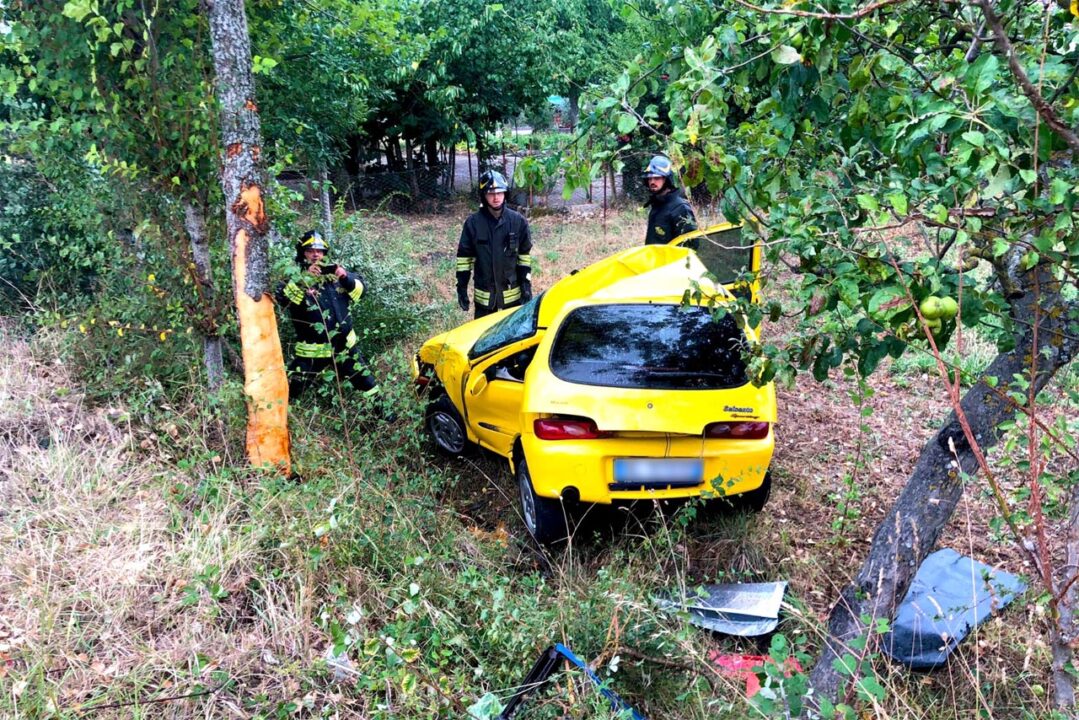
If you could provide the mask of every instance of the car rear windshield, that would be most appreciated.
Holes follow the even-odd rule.
[[[662,304],[613,304],[582,307],[571,312],[562,324],[551,351],[550,366],[555,376],[568,382],[590,385],[645,389],[721,389],[741,386],[748,382],[743,354],[746,347],[745,337],[731,314],[715,320],[707,308]]]

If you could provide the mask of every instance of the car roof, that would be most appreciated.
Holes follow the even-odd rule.
[[[682,298],[693,282],[697,282],[704,295],[730,297],[724,288],[716,286],[703,278],[708,271],[693,251],[687,248],[668,245],[648,245],[631,248],[603,259],[562,279],[544,293],[539,311],[538,327],[547,328],[565,305],[570,302],[587,299],[614,301],[637,299],[660,299],[673,301]]]

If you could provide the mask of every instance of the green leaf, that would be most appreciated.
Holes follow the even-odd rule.
[[[904,290],[896,286],[887,286],[877,290],[871,297],[867,305],[870,315],[879,320],[886,320],[900,312],[909,309],[909,304]]]
[[[1059,204],[1063,203],[1070,188],[1069,184],[1061,178],[1053,178],[1050,188],[1050,202],[1054,204]]]
[[[985,137],[983,133],[979,131],[972,131],[963,132],[962,138],[976,147],[980,148],[984,147]]]
[[[93,12],[91,0],[69,0],[64,6],[62,13],[65,17],[73,18],[77,22],[82,22],[86,16]]]
[[[781,45],[773,50],[771,54],[772,59],[775,63],[783,65],[789,65],[802,62],[802,55],[793,47],[786,45]]]
[[[870,195],[864,194],[860,194],[856,196],[856,200],[860,208],[867,211],[874,212],[879,211],[879,204],[876,198]]]
[[[899,216],[906,216],[908,209],[908,201],[906,195],[901,192],[887,194],[888,201]]]
[[[637,120],[633,115],[626,113],[621,113],[618,118],[617,126],[619,133],[624,134],[630,133],[637,128]]]

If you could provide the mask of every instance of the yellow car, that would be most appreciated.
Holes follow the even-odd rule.
[[[768,498],[776,416],[774,385],[755,386],[749,379],[741,351],[757,336],[731,313],[715,321],[711,307],[732,303],[733,292],[757,293],[756,284],[737,280],[741,271],[758,269],[760,247],[742,247],[739,228],[725,224],[677,238],[672,244],[637,247],[613,255],[567,277],[525,305],[463,324],[424,343],[414,362],[415,382],[429,397],[425,426],[435,445],[445,454],[460,455],[473,443],[506,458],[517,481],[525,526],[539,543],[552,543],[568,536],[564,501],[591,503],[694,497],[704,494],[741,495],[746,505],[759,509]],[[702,246],[698,253],[678,245],[695,237]]]

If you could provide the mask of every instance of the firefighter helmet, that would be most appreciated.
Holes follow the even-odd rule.
[[[321,234],[316,230],[308,230],[300,239],[296,244],[296,262],[305,263],[304,252],[309,249],[323,250],[328,255],[330,247]]]
[[[488,170],[480,175],[479,182],[479,194],[481,202],[486,206],[486,194],[490,192],[506,192],[508,189],[508,184],[506,179],[502,173],[492,170]]]
[[[673,165],[670,159],[662,155],[657,155],[652,158],[643,174],[646,179],[656,177],[663,178],[673,185],[674,177]]]

